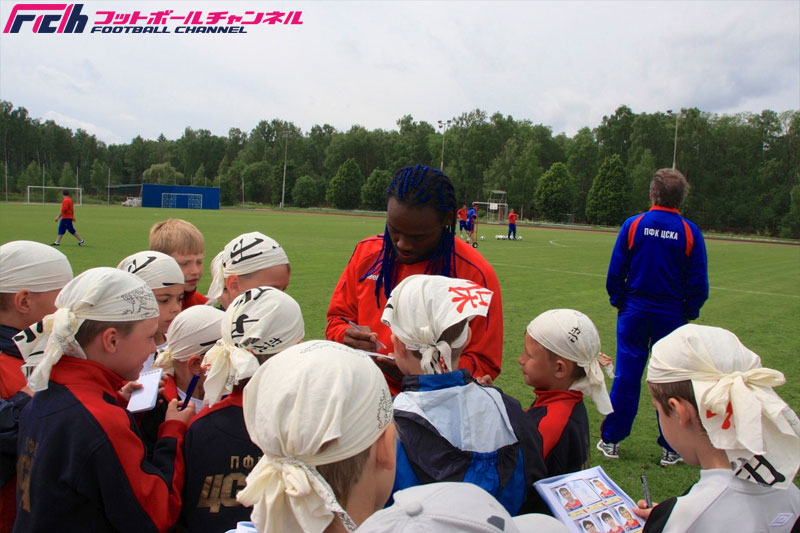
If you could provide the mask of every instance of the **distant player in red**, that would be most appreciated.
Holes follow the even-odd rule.
[[[465,204],[462,204],[461,208],[457,210],[456,214],[459,221],[459,229],[462,240],[464,237],[464,230],[468,228],[467,219],[467,208]]]
[[[513,239],[516,240],[516,223],[518,216],[515,212],[513,208],[509,210],[508,221],[508,240],[512,239],[512,232],[513,234]]]
[[[82,246],[85,242],[75,230],[73,224],[75,222],[73,201],[70,197],[70,192],[67,190],[63,190],[63,200],[61,206],[59,215],[53,220],[57,222],[60,220],[57,239],[51,244],[55,246],[60,246],[63,235],[68,230],[78,241],[79,246]]]

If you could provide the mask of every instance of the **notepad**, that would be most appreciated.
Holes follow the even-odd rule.
[[[128,405],[128,410],[133,413],[150,410],[155,407],[157,400],[160,381],[163,369],[157,368],[140,374],[136,381],[142,385],[142,388],[135,390],[131,395]]]

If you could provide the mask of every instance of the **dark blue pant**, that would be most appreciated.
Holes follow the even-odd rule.
[[[76,232],[73,225],[73,219],[65,219],[61,218],[59,223],[58,234],[59,236],[63,235],[67,231],[74,235]]]
[[[512,239],[512,232],[513,234],[513,238],[516,239],[516,225],[514,224],[509,224],[508,235],[508,239]]]
[[[610,395],[614,412],[606,416],[600,429],[603,441],[616,443],[630,435],[633,423],[638,410],[642,377],[644,372],[652,345],[660,339],[687,322],[683,316],[641,311],[624,308],[618,313],[617,328],[617,353],[615,375]],[[673,451],[664,438],[659,428],[658,444]]]

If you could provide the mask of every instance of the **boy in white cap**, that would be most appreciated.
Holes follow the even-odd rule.
[[[533,434],[518,401],[491,387],[483,387],[474,382],[468,371],[458,368],[459,356],[472,337],[469,322],[476,316],[486,316],[494,293],[472,281],[441,276],[415,275],[402,280],[393,290],[383,312],[382,321],[391,328],[396,364],[403,374],[402,391],[394,400],[394,411],[398,428],[397,473],[393,492],[416,485],[441,481],[468,481],[482,487],[498,499],[511,514],[516,514],[528,497],[535,495],[530,484],[546,475],[540,451],[536,446]]]
[[[251,232],[240,235],[229,242],[220,254],[217,254],[212,262],[212,282],[208,292],[209,305],[214,305],[221,301],[224,308],[226,303],[249,289],[262,286],[274,287],[284,292],[289,284],[291,271],[288,258],[282,247],[273,239],[259,232]]]
[[[216,343],[222,337],[221,328],[225,315],[224,311],[208,306],[194,306],[179,313],[169,326],[167,333],[167,344],[158,354],[153,366],[163,369],[166,377],[164,397],[169,401],[174,397],[180,401],[184,401],[192,381],[197,380],[190,398],[199,413],[203,405],[205,373],[202,367],[203,357]]]
[[[588,316],[578,311],[569,309],[553,309],[545,312],[533,319],[526,328],[524,350],[518,359],[526,385],[533,387],[537,397],[527,412],[529,424],[534,427],[541,443],[541,452],[550,477],[588,468],[589,446],[589,421],[583,399],[584,395],[590,396],[601,415],[613,411],[600,365],[610,366],[610,360],[602,353],[598,331]]]
[[[134,274],[146,282],[155,295],[159,308],[159,315],[158,326],[155,338],[156,348],[160,349],[166,346],[166,334],[171,323],[182,309],[182,303],[184,296],[184,276],[180,267],[174,258],[166,254],[150,250],[135,253],[127,257],[120,262],[117,268]],[[155,357],[154,352],[145,364],[143,371],[149,371]]]
[[[247,487],[237,495],[240,502],[253,507],[252,519],[259,532],[309,532],[313,533],[354,531],[367,517],[383,507],[389,497],[395,472],[395,435],[390,394],[382,373],[366,354],[332,341],[311,341],[290,347],[270,359],[256,372],[244,391],[244,411],[248,432],[263,454],[247,479]]]
[[[299,305],[288,294],[271,287],[258,287],[246,291],[231,302],[221,322],[221,339],[204,356],[203,366],[208,369],[204,387],[204,401],[207,405],[190,424],[185,440],[186,478],[181,524],[187,531],[223,531],[236,522],[248,519],[251,510],[236,502],[236,494],[244,485],[245,478],[260,454],[258,447],[251,442],[245,423],[242,407],[244,386],[265,360],[284,349],[301,341],[304,335],[304,323]]]
[[[176,398],[183,405],[189,390],[190,401],[198,412],[202,409],[203,403],[205,372],[202,367],[203,356],[221,338],[221,324],[225,313],[211,306],[197,305],[183,311],[171,322],[167,331],[168,343],[158,354],[152,368],[163,368],[161,395],[164,401],[160,402],[151,410],[146,412],[140,421],[140,428],[150,451],[157,440],[158,429],[163,422],[168,402]]]
[[[744,346],[734,334],[721,328],[688,324],[675,330],[654,344],[646,379],[667,442],[688,462],[701,467],[700,480],[683,496],[666,500],[652,509],[635,509],[636,514],[647,519],[645,531],[683,532],[688,531],[724,531],[795,532],[800,526],[800,491],[792,482],[800,465],[800,421],[795,413],[772,389],[786,382],[782,372],[762,367],[759,356]],[[639,508],[646,508],[646,502],[640,501]]]
[[[567,527],[552,516],[541,514],[527,514],[512,517],[498,501],[482,488],[470,483],[442,482],[412,487],[395,493],[393,505],[374,514],[357,530],[361,533],[416,533],[430,531],[440,533],[568,533]]]
[[[11,241],[0,246],[0,533],[11,531],[16,511],[15,490],[17,431],[20,414],[33,392],[26,387],[25,376],[21,370],[23,359],[13,339],[20,331],[41,320],[46,315],[55,311],[55,300],[58,293],[72,278],[72,269],[66,256],[57,250],[40,243],[29,241]]]
[[[125,408],[132,387],[124,384],[137,378],[148,355],[153,351],[158,319],[158,306],[150,288],[137,276],[115,269],[103,267],[88,270],[67,284],[56,299],[57,310],[44,318],[34,337],[17,341],[29,375],[28,385],[36,394],[24,411],[20,422],[18,457],[17,516],[13,531],[48,531],[167,530],[176,522],[180,507],[180,493],[183,481],[182,441],[187,422],[194,413],[192,406],[181,413],[175,400],[169,406],[152,461],[147,460],[144,444],[134,426],[132,415]]]

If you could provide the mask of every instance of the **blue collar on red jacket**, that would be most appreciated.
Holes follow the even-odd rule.
[[[20,330],[12,327],[0,324],[0,351],[8,355],[18,358],[22,358],[17,345],[14,343],[13,338]]]
[[[472,377],[466,369],[460,369],[458,370],[436,375],[408,375],[403,377],[402,384],[402,389],[404,392],[415,391],[427,391],[443,389],[458,386],[464,386],[472,382]]]

